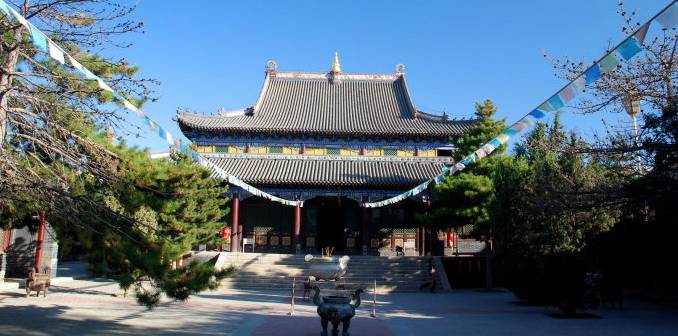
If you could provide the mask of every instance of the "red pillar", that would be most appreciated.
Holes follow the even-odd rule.
[[[45,234],[46,216],[44,210],[40,210],[39,215],[39,226],[37,234],[37,238],[36,245],[34,263],[34,268],[37,272],[41,271],[40,267],[42,250],[43,250],[44,240]]]
[[[294,210],[294,245],[297,253],[299,253],[301,249],[300,233],[301,225],[301,206],[297,205]],[[295,200],[299,201],[299,198],[295,196]]]
[[[233,212],[231,232],[231,252],[239,252],[241,233],[239,229],[239,198],[238,194],[233,194],[232,199],[232,208]]]
[[[10,246],[10,242],[12,237],[12,230],[10,229],[3,231],[3,243],[0,252],[7,252]]]
[[[363,206],[362,211],[362,228],[361,232],[362,238],[362,243],[363,255],[369,254],[369,244],[370,240],[369,233],[369,209]],[[363,197],[363,203],[367,203],[368,199],[367,197]]]

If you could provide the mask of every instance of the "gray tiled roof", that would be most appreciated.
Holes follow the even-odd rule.
[[[236,176],[248,183],[256,185],[353,186],[386,187],[404,187],[409,188],[437,175],[446,163],[451,163],[450,159],[418,158],[349,157],[293,155],[220,154],[203,154],[213,162],[230,174]]]
[[[452,136],[462,134],[475,125],[476,120],[452,120],[420,112],[415,109],[410,97],[403,74],[378,75],[340,74],[333,80],[332,74],[269,72],[258,100],[252,108],[213,116],[179,112],[177,118],[184,133],[193,129],[220,131],[271,132],[336,135],[340,134],[367,135]]]

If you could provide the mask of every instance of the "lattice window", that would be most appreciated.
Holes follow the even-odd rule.
[[[340,148],[327,148],[327,155],[341,155]]]
[[[397,149],[385,148],[383,150],[384,156],[396,156],[397,154]]]
[[[269,153],[276,154],[282,154],[283,152],[283,147],[281,146],[270,146],[269,149]]]

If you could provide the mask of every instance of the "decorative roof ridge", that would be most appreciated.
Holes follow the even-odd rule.
[[[450,118],[446,112],[443,112],[443,115],[439,115],[425,112],[417,109],[417,118],[423,119],[434,122],[449,123],[459,123],[461,122],[474,123],[478,121],[478,119],[470,118]]]
[[[220,158],[243,159],[257,159],[290,160],[323,161],[361,161],[384,162],[402,162],[425,163],[440,163],[451,164],[455,161],[450,157],[409,157],[387,156],[350,156],[328,155],[311,155],[295,154],[291,155],[287,154],[263,154],[241,153],[199,153],[207,158]]]
[[[410,112],[410,117],[416,119],[417,115],[417,110],[414,105],[407,83],[405,79],[405,74],[402,72],[397,74],[399,77],[401,81],[403,88],[408,108]]]
[[[176,115],[181,119],[185,119],[185,117],[196,117],[210,119],[219,119],[224,118],[237,117],[246,115],[250,115],[252,112],[252,108],[248,108],[232,110],[226,111],[221,108],[216,115],[212,115],[193,112],[180,108],[176,109]]]
[[[268,72],[267,78],[270,77],[277,79],[306,79],[327,80],[331,78],[332,76],[341,78],[343,80],[389,80],[393,81],[401,78],[403,74],[397,73],[350,73],[342,72],[338,73],[326,72],[292,71],[276,71],[274,72]]]

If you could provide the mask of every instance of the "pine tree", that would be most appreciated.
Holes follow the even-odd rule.
[[[465,226],[472,230],[479,227],[485,227],[489,217],[487,210],[493,193],[493,188],[491,176],[495,160],[507,147],[503,144],[488,157],[473,164],[460,173],[446,177],[442,183],[436,185],[434,189],[434,197],[435,207],[426,215],[419,214],[417,218],[421,221],[438,228],[457,228]],[[453,157],[458,160],[480,148],[483,144],[500,134],[506,128],[504,119],[495,120],[496,108],[491,100],[487,99],[482,103],[475,103],[475,114],[478,124],[468,132],[458,137],[451,138],[451,142],[455,148]]]

